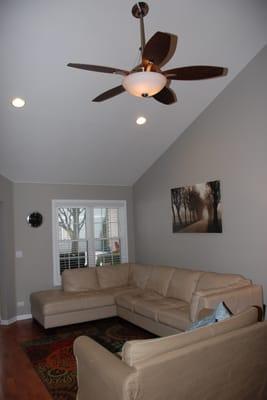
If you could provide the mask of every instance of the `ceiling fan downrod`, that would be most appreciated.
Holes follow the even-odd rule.
[[[132,15],[140,20],[140,32],[141,44],[140,49],[142,55],[144,50],[145,44],[145,34],[144,21],[144,17],[148,14],[149,8],[146,2],[139,2],[135,4],[132,9]]]

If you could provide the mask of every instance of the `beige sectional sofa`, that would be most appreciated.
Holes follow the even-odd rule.
[[[77,400],[99,399],[106,400],[261,400],[267,399],[267,322],[258,322],[259,310],[262,306],[262,288],[241,276],[232,274],[222,274],[161,266],[154,266],[135,264],[124,264],[117,266],[111,266],[65,271],[62,278],[62,288],[32,293],[31,298],[32,316],[46,328],[113,316],[117,315],[157,334],[164,337],[148,340],[129,341],[124,344],[121,355],[122,359],[111,353],[88,337],[82,336],[75,340],[74,351],[77,362],[78,388]],[[229,319],[206,327],[184,332],[201,315],[210,312],[223,300],[235,314]]]
[[[254,306],[228,319],[202,328],[157,339],[130,341],[124,344],[122,352],[122,359],[111,353],[88,337],[82,336],[76,339],[74,343],[74,352],[77,360],[78,376],[78,388],[77,400],[99,399],[104,400],[252,400],[266,400],[267,394],[267,321],[257,323],[258,311]]]
[[[32,293],[31,298],[31,309],[33,317],[46,328],[70,324],[109,317],[117,315],[134,323],[160,336],[173,334],[184,331],[189,327],[192,322],[197,320],[200,310],[215,308],[222,299],[234,313],[240,312],[252,305],[262,306],[262,287],[239,275],[199,271],[163,266],[156,266],[136,264],[123,264],[116,266],[111,266],[83,269],[77,269],[64,271],[62,279],[62,288]]]

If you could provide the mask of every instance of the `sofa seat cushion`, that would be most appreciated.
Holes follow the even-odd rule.
[[[97,267],[96,270],[97,275],[99,284],[101,289],[106,288],[119,287],[128,285],[129,273],[129,264],[125,263],[126,264],[115,265],[111,265],[107,266]]]
[[[62,286],[64,291],[69,292],[85,291],[94,290],[98,290],[99,286],[95,267],[88,268],[79,268],[64,270],[62,276]]]
[[[137,288],[136,292],[130,293],[126,293],[116,296],[115,300],[116,304],[127,309],[131,311],[134,311],[134,307],[137,302],[144,299],[149,300],[153,300],[162,299],[162,296],[150,290],[144,290]]]
[[[191,301],[192,295],[195,290],[201,275],[204,274],[200,271],[196,271],[179,268],[175,268],[175,271],[169,284],[166,296],[182,300],[188,303]]]
[[[163,297],[160,299],[150,299],[152,300],[145,299],[141,299],[136,302],[134,306],[134,311],[139,314],[148,318],[158,321],[158,316],[159,312],[167,308],[178,308],[185,307],[186,303],[182,301],[174,299],[170,299]]]
[[[170,281],[174,273],[175,269],[176,268],[164,266],[153,266],[152,271],[147,283],[146,288],[154,291],[163,296],[165,296],[166,295],[169,284]]]
[[[100,291],[81,292],[69,293],[59,289],[57,290],[51,290],[36,292],[31,295],[31,299],[32,307],[37,309],[44,315],[53,315],[57,314],[70,312],[74,311],[78,311],[100,307],[114,305],[114,297],[110,294],[104,294]]]
[[[187,304],[181,307],[175,307],[166,309],[159,311],[158,316],[158,321],[162,323],[177,329],[184,331],[188,329],[191,324],[191,321],[189,317],[190,313],[190,306],[191,305]]]

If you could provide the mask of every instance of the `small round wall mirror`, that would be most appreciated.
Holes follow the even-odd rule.
[[[36,228],[41,226],[43,221],[43,217],[40,213],[35,211],[36,212],[33,212],[27,216],[27,222],[29,226]]]

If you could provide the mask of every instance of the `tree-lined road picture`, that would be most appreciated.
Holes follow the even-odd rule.
[[[220,180],[214,181],[176,188],[171,189],[171,202],[173,221],[173,233],[222,233],[222,220],[221,199]]]

